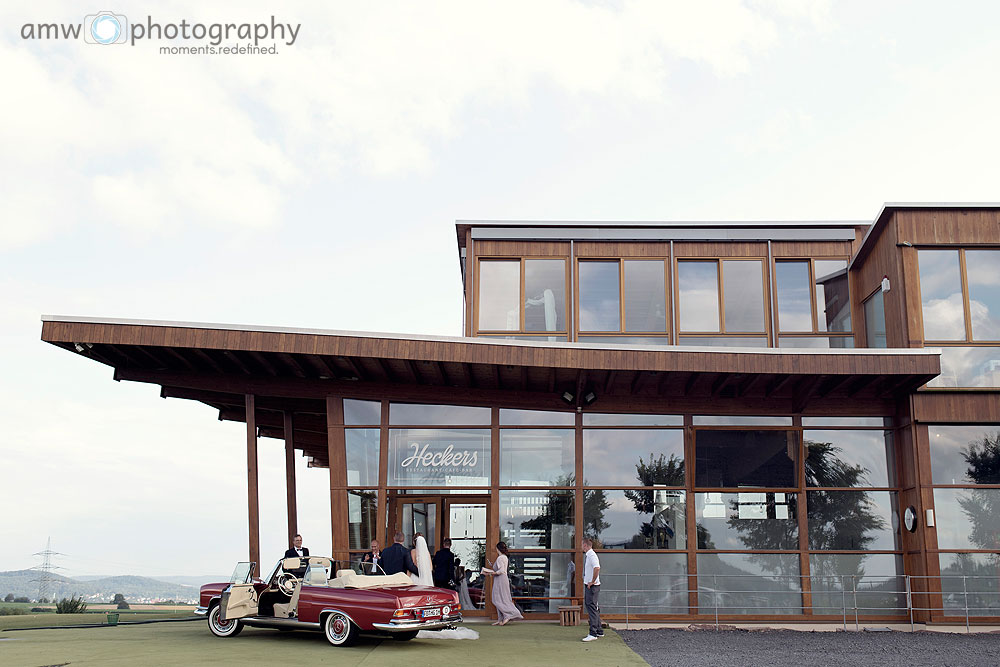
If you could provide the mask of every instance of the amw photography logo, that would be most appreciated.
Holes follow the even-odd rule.
[[[172,42],[158,47],[161,55],[272,55],[278,53],[278,45],[293,46],[297,41],[301,25],[278,21],[272,14],[267,22],[247,23],[205,23],[186,19],[164,22],[147,15],[144,20],[132,22],[124,15],[108,10],[84,16],[82,23],[39,22],[22,24],[20,34],[22,40],[35,40],[80,41],[81,37],[84,43],[98,45],[115,45],[126,44],[133,46],[140,42]]]

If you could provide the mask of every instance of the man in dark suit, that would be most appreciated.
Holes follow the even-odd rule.
[[[411,557],[409,550],[403,546],[404,536],[402,532],[397,531],[394,536],[394,544],[381,552],[381,566],[386,575],[389,575],[402,572],[410,572],[414,574],[418,574],[418,570]]]
[[[450,549],[452,542],[448,537],[443,540],[443,548],[437,551],[433,558],[433,566],[432,575],[435,586],[445,588],[454,588],[454,581],[456,564],[454,555]]]
[[[302,545],[303,540],[301,534],[296,534],[293,539],[293,547],[285,551],[284,558],[309,557],[309,549],[304,547]]]

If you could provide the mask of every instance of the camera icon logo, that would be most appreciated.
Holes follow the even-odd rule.
[[[107,45],[112,44],[121,44],[126,42],[128,38],[128,20],[126,16],[107,11],[102,11],[92,15],[85,15],[84,20],[84,38],[86,43]]]

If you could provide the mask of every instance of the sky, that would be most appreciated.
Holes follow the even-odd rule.
[[[111,369],[40,342],[41,315],[53,314],[461,335],[462,290],[454,226],[457,219],[604,220],[872,220],[885,201],[997,201],[999,132],[997,124],[1000,4],[985,2],[807,1],[801,0],[441,2],[128,2],[109,7],[135,24],[285,23],[298,27],[295,38],[262,39],[269,54],[168,54],[159,47],[208,45],[208,40],[137,40],[135,44],[88,44],[82,39],[24,39],[26,25],[84,22],[79,2],[3,3],[0,58],[6,88],[0,111],[0,408],[0,571],[32,567],[49,538],[62,574],[225,575],[247,553],[245,430],[198,403],[160,399],[157,386],[113,381]],[[260,440],[261,552],[277,556],[285,547],[282,442]],[[326,470],[306,469],[299,457],[299,525],[307,547],[326,553],[330,540]]]

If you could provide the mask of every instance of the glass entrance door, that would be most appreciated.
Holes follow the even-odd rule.
[[[485,564],[487,540],[487,502],[447,498],[446,503],[446,524],[445,533],[452,541],[451,550],[458,561],[456,581],[463,610],[484,610],[486,606],[486,577],[480,573]]]

